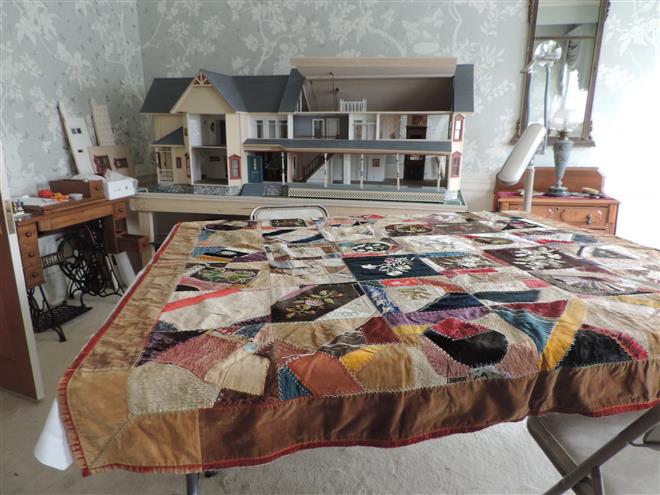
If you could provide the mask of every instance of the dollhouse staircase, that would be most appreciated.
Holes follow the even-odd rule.
[[[325,160],[323,152],[319,154],[311,160],[308,164],[303,167],[303,173],[302,182],[306,182],[314,173],[324,165]],[[327,155],[327,159],[330,160],[334,154],[329,152]]]

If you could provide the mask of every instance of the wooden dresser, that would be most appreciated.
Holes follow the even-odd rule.
[[[589,198],[573,196],[561,197],[538,196],[533,198],[532,205],[532,213],[548,218],[564,222],[579,227],[611,234],[616,234],[619,201],[606,196],[599,198]],[[596,167],[569,167],[566,172],[563,183],[571,191],[579,192],[582,187],[589,187],[602,191],[604,179]],[[494,207],[495,211],[516,210],[521,210],[523,206],[523,197],[516,192],[524,186],[524,178],[518,183],[509,187],[496,181],[495,190]],[[555,167],[540,167],[536,169],[534,187],[534,191],[546,191],[550,185],[555,185]]]

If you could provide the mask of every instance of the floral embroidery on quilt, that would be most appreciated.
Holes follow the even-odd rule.
[[[617,310],[630,306],[652,326],[660,300],[656,293],[660,277],[655,253],[598,243],[599,237],[557,229],[520,218],[491,214],[440,213],[417,216],[338,218],[315,222],[296,218],[264,222],[228,221],[201,224],[171,293],[132,367],[129,390],[131,412],[136,414],[203,408],[240,402],[277,401],[434,387],[466,380],[517,377],[543,370],[647,358],[653,344],[642,331],[627,330]],[[167,385],[163,391],[153,385],[165,377]],[[617,309],[593,313],[595,307]]]

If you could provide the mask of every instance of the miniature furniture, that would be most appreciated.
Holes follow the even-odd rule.
[[[542,195],[533,197],[532,202],[531,212],[538,216],[567,223],[574,226],[609,234],[616,234],[619,201],[606,195],[596,198],[579,196],[551,197]],[[602,192],[604,179],[596,167],[568,167],[563,182],[571,192],[579,192],[582,187],[589,187]],[[494,197],[494,207],[495,211],[523,210],[523,199],[517,191],[523,187],[522,181],[512,185],[506,185],[496,181]],[[541,167],[536,169],[534,185],[534,191],[544,191],[555,183],[555,167]]]

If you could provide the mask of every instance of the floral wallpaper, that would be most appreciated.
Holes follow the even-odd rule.
[[[288,74],[290,58],[297,55],[340,56],[456,56],[460,63],[475,63],[476,95],[476,114],[469,119],[465,152],[465,164],[473,172],[490,170],[500,165],[508,154],[508,143],[515,125],[519,100],[520,66],[524,54],[526,31],[527,1],[478,1],[456,2],[430,1],[284,1],[232,0],[224,2],[180,1],[137,1],[145,80],[148,85],[154,77],[192,75],[202,68],[220,72],[243,74]]]
[[[67,145],[56,102],[61,99],[70,113],[77,115],[91,115],[90,98],[108,105],[117,143],[135,144],[136,163],[142,162],[144,145],[148,140],[149,128],[147,119],[137,114],[145,93],[135,2],[97,1],[4,1],[0,3],[1,36],[0,57],[1,110],[0,129],[11,194],[35,193],[37,185],[47,185],[48,180],[73,174],[75,170]]]
[[[142,0],[121,2],[80,0],[55,2],[2,2],[2,135],[14,194],[34,189],[34,182],[68,173],[70,167],[55,104],[58,98],[64,98],[75,111],[87,113],[89,97],[108,103],[119,142],[132,142],[144,163],[150,131],[147,120],[136,115],[145,92],[154,77],[193,75],[200,68],[229,73],[250,74],[288,73],[291,55],[389,56],[457,56],[460,62],[476,64],[476,112],[466,122],[465,173],[489,181],[508,154],[519,110],[527,26],[527,0],[404,1],[258,0],[201,1],[197,0]],[[656,0],[612,0],[606,25],[594,103],[594,148],[573,150],[572,164],[599,166],[607,178],[607,191],[625,201],[620,214],[631,219],[641,211],[643,198],[651,197],[658,183],[658,167],[648,166],[654,161],[658,111],[647,111],[660,84],[658,63],[660,46],[660,3]],[[552,152],[536,159],[539,165],[552,165]]]

